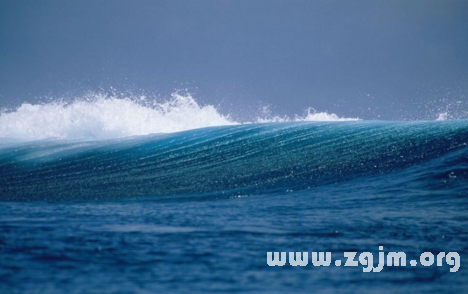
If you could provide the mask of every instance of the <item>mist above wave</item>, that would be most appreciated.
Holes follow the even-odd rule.
[[[162,102],[154,101],[148,102],[145,97],[135,97],[125,98],[100,94],[94,94],[71,102],[57,101],[40,104],[23,103],[20,107],[11,111],[3,111],[0,115],[0,138],[10,138],[28,141],[52,138],[67,139],[108,139],[151,134],[156,133],[170,133],[206,127],[238,124],[242,123],[231,119],[230,115],[221,114],[214,105],[201,105],[190,95],[181,95],[175,92],[170,99]],[[275,116],[262,114],[255,122],[315,121],[340,121],[357,119],[342,118],[334,114],[319,112],[309,109],[305,115],[292,118]]]

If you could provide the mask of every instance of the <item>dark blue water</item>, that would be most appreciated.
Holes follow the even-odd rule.
[[[441,122],[391,122],[301,123],[259,124],[201,129],[181,133],[104,141],[47,141],[23,143],[3,142],[0,152],[0,293],[225,293],[229,292],[306,293],[467,293],[468,219],[468,121]],[[348,267],[341,266],[315,267],[310,263],[306,267],[267,266],[267,252],[310,252],[315,251],[332,252],[332,261],[339,259],[346,262],[342,252],[373,252],[376,267],[380,245],[384,251],[406,252],[408,265],[401,267],[384,266],[381,272],[363,272],[364,266]],[[460,270],[450,273],[451,264],[410,267],[409,260],[419,260],[421,252],[457,252],[460,257]]]

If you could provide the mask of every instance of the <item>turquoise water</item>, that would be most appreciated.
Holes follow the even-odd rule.
[[[426,293],[464,293],[468,287],[466,268],[468,248],[468,120],[436,122],[308,122],[253,124],[207,128],[177,133],[145,136],[103,141],[75,140],[22,142],[2,141],[0,149],[0,293],[215,293],[238,292],[294,293],[318,291],[328,293],[393,293],[397,292]],[[341,259],[344,263],[343,252],[373,252],[375,267],[380,245],[386,251],[406,252],[408,263],[405,267],[384,267],[381,272],[363,273],[363,265],[352,267],[315,267],[310,263],[304,267],[271,267],[267,265],[267,252],[310,252],[315,251],[332,252],[332,260]],[[448,264],[410,267],[409,260],[419,260],[421,252],[458,252],[461,262],[459,271],[452,273]]]

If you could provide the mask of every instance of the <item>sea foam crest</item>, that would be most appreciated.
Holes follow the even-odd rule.
[[[285,116],[273,116],[267,106],[262,111],[262,117],[257,118],[256,122],[264,123],[269,122],[291,122],[291,121],[295,122],[316,121],[352,121],[361,120],[358,118],[352,118],[340,117],[333,113],[323,112],[319,112],[312,108],[307,109],[304,115],[300,116],[301,115],[296,115],[292,118]]]
[[[95,95],[93,99],[79,100],[70,103],[60,102],[33,105],[28,103],[23,104],[13,112],[5,112],[0,115],[0,137],[7,138],[14,138],[24,140],[37,140],[49,138],[74,139],[86,138],[93,139],[105,139],[139,135],[145,135],[153,133],[168,133],[211,126],[236,124],[227,116],[223,116],[211,105],[201,106],[189,95],[185,96],[177,94],[173,94],[170,100],[162,103],[144,104],[131,99],[123,99],[101,95]]]
[[[241,123],[231,119],[229,115],[223,115],[212,105],[199,105],[191,95],[182,95],[174,93],[169,101],[161,102],[148,102],[145,97],[135,98],[123,98],[101,94],[96,94],[70,102],[58,101],[42,104],[36,104],[24,103],[13,111],[5,111],[0,114],[0,138],[7,138],[28,141],[52,138],[65,139],[91,139],[96,140],[118,138],[159,133],[169,133],[213,126],[232,125]],[[293,118],[273,116],[270,115],[262,118],[257,118],[254,122],[316,121],[331,121],[354,120],[354,119],[341,118],[334,114],[330,114],[309,109],[304,116],[297,116]]]

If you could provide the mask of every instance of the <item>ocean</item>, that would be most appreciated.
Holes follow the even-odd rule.
[[[238,123],[207,106],[202,107],[187,97],[177,97],[172,102],[149,107],[131,101],[103,98],[98,100],[23,106],[0,116],[0,293],[468,293],[468,276],[466,270],[468,249],[468,120],[422,121],[366,121],[340,118],[335,115],[311,113],[295,119],[273,118],[246,123]],[[283,266],[269,266],[267,252],[308,252],[308,265],[292,266],[289,259]],[[387,258],[381,271],[376,270],[381,252],[405,252],[406,266],[389,266]],[[327,266],[315,266],[312,252],[330,252],[332,263]],[[373,271],[358,257],[365,252],[373,254]],[[355,252],[355,266],[345,266],[344,252]],[[438,263],[440,251],[459,255],[457,272],[456,259],[447,258]]]

